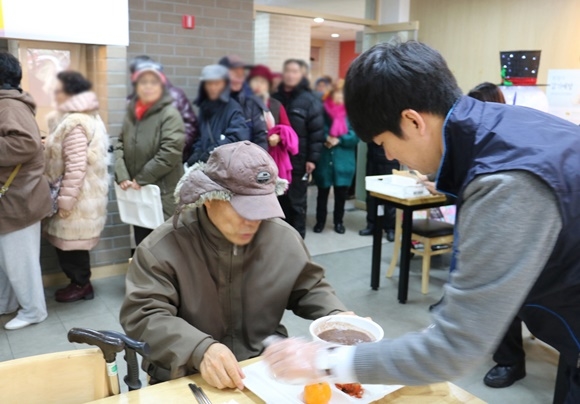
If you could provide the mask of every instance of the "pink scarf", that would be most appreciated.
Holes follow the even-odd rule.
[[[292,173],[293,167],[291,161],[290,156],[296,155],[299,151],[299,141],[296,132],[288,125],[281,124],[275,126],[268,131],[268,137],[274,134],[278,134],[281,138],[280,143],[274,147],[270,146],[268,150],[275,162],[278,168],[280,178],[288,180],[290,184],[292,180]]]
[[[345,107],[343,104],[335,104],[329,96],[324,102],[324,107],[326,112],[329,116],[331,118],[332,122],[329,132],[330,136],[336,137],[340,137],[348,133],[347,119],[347,115]]]

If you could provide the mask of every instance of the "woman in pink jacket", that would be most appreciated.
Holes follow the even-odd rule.
[[[55,94],[57,109],[49,121],[50,133],[45,143],[46,175],[53,184],[60,184],[56,201],[58,212],[45,221],[44,234],[56,249],[60,265],[71,282],[68,286],[55,292],[57,302],[70,302],[82,299],[93,299],[94,293],[90,281],[91,272],[89,251],[96,246],[106,221],[108,196],[109,176],[107,170],[109,139],[105,126],[98,113],[99,104],[96,94],[91,91],[92,84],[79,73],[70,71],[58,73]]]

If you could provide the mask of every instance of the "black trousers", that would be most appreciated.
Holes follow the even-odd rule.
[[[517,364],[525,362],[525,352],[523,348],[522,329],[522,321],[520,318],[516,317],[512,322],[506,332],[502,340],[496,350],[493,356],[493,360],[498,364],[504,366],[513,366]]]
[[[56,248],[56,251],[59,263],[63,271],[72,283],[83,286],[89,283],[91,275],[90,254],[88,250],[80,250],[66,251]]]
[[[385,231],[390,230],[394,230],[395,228],[396,210],[393,206],[385,204],[385,214],[383,222],[383,228]],[[373,216],[377,206],[377,199],[373,197],[367,192],[366,204],[367,210],[367,227],[372,229],[374,226],[374,218]]]
[[[307,193],[308,183],[307,181],[302,180],[303,175],[293,175],[292,181],[286,194],[279,197],[279,201],[286,217],[285,216],[285,221],[295,228],[302,237],[305,238],[306,232]]]
[[[580,370],[577,366],[577,358],[571,358],[568,362],[561,354],[558,365],[558,370],[553,400],[553,404],[576,404],[580,403]]]
[[[348,197],[349,187],[345,186],[346,187],[334,187],[334,224],[342,224],[345,211],[345,203]],[[329,198],[330,188],[324,188],[318,187],[316,218],[317,223],[322,225],[326,224],[328,199]]]
[[[153,232],[153,229],[150,229],[137,226],[133,226],[134,232],[135,243],[137,247],[147,236]]]
[[[391,161],[384,159],[384,150],[381,149],[377,152],[383,155],[379,162],[375,161],[377,158],[374,152],[376,152],[376,146],[372,145],[369,145],[369,152],[367,155],[366,176],[371,176],[391,174],[393,169],[397,169],[400,167],[398,162],[395,160]],[[395,229],[396,209],[389,205],[385,204],[385,208],[383,224],[384,224],[383,229],[386,231]],[[373,216],[377,205],[377,199],[373,197],[367,192],[366,202],[367,206],[367,227],[372,229],[374,226]]]

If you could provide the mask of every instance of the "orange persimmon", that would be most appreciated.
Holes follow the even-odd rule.
[[[305,386],[304,391],[304,400],[305,404],[328,404],[330,401],[332,393],[329,383],[317,383],[315,384]]]

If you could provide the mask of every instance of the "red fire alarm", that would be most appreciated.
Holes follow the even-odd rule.
[[[191,15],[183,15],[182,18],[182,27],[185,29],[194,29],[195,25],[195,16]]]

